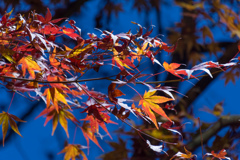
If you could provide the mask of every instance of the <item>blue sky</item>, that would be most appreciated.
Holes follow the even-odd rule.
[[[3,149],[1,146],[0,150],[1,160],[11,160],[15,159],[20,160],[29,160],[33,159],[37,160],[50,159],[52,156],[55,159],[61,159],[64,154],[58,155],[56,154],[61,151],[64,141],[67,140],[71,143],[72,141],[72,136],[68,139],[63,129],[59,126],[58,126],[54,136],[51,136],[52,127],[51,122],[44,127],[43,125],[45,120],[44,118],[39,118],[35,120],[34,119],[45,107],[43,103],[38,105],[31,116],[26,119],[28,122],[21,125],[20,131],[23,136],[23,139],[16,134],[10,140]],[[240,90],[239,80],[236,81],[236,85],[234,85],[230,82],[226,87],[224,84],[224,80],[218,79],[210,85],[192,105],[194,106],[194,113],[196,117],[203,117],[201,120],[209,122],[216,120],[216,118],[200,110],[203,106],[214,106],[215,104],[224,100],[224,114],[232,113],[236,114],[240,114],[240,110],[237,108],[236,99],[237,101],[239,96],[236,92]],[[132,9],[132,1],[124,2],[124,12],[120,13],[118,17],[112,16],[112,20],[109,27],[114,34],[126,32],[131,28],[133,33],[136,32],[136,25],[132,24],[131,21],[136,22],[144,26],[146,17],[150,19],[149,20],[153,25],[157,25],[155,11],[153,10],[149,12],[148,17],[143,13],[139,13],[136,9]],[[82,29],[83,37],[87,37],[86,33],[93,33],[100,34],[100,32],[95,29],[95,24],[94,19],[99,10],[97,10],[100,0],[94,0],[87,3],[83,9],[80,16],[76,15],[70,18],[76,21],[76,25]],[[163,26],[163,35],[167,33],[167,29],[174,26],[176,22],[180,21],[181,17],[180,13],[181,9],[175,5],[171,5],[169,6],[162,6],[161,11],[161,22]],[[12,105],[9,112],[15,115],[20,115],[28,108],[35,102],[32,102],[19,95],[15,95]],[[1,87],[0,92],[2,96],[0,96],[0,107],[7,108],[11,100],[12,93],[7,92],[5,88]],[[90,88],[106,93],[109,82],[98,81],[96,82],[87,82]],[[94,159],[103,153],[92,141],[90,144],[90,152],[89,159]],[[109,131],[113,138],[113,142],[117,140],[118,135],[112,132],[120,127],[129,129],[129,127],[125,126],[115,119],[112,119],[119,123],[118,126],[110,124],[108,127]],[[99,142],[106,153],[112,148],[107,145],[106,141],[112,141],[108,136],[102,140],[99,138]],[[217,41],[226,40],[227,36],[229,41],[233,41],[229,37],[229,35],[217,34],[221,32],[218,30],[214,30],[214,35]],[[74,142],[86,145],[86,141],[82,135],[81,131],[77,129],[77,136]],[[192,84],[185,82],[180,85],[180,92],[184,94],[188,89],[192,87]],[[73,135],[75,127],[72,123],[69,123],[69,134]],[[164,59],[168,57],[167,53],[163,52],[161,57]],[[143,93],[146,88],[139,88],[140,93]],[[130,141],[127,141],[129,148],[131,145]],[[154,31],[152,36],[155,36],[157,32]],[[211,57],[206,57],[211,59],[207,60],[211,60],[215,58]],[[130,137],[121,136],[121,138],[128,138]],[[163,40],[166,40],[166,37],[162,37]],[[54,6],[49,6],[50,10]],[[130,93],[134,96],[134,92]],[[49,3],[46,0],[46,5]],[[151,71],[150,68],[147,72]],[[106,28],[102,28],[103,31]]]

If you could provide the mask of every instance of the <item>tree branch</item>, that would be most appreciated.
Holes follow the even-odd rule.
[[[175,108],[178,112],[182,109],[180,108],[185,108],[185,109],[189,107],[195,100],[208,86],[210,84],[222,73],[220,71],[218,74],[217,72],[213,78],[212,78],[208,76],[204,77],[199,81],[186,93],[186,97],[183,97],[177,104]],[[237,43],[234,43],[230,45],[226,48],[226,50],[223,55],[218,61],[221,65],[221,63],[226,63],[230,61],[235,55],[238,52],[237,47]],[[209,70],[212,72],[213,72],[213,69]]]
[[[210,138],[216,135],[219,131],[225,127],[238,124],[239,126],[240,122],[240,115],[233,115],[231,116],[223,117],[219,119],[216,123],[213,124],[211,128],[210,128],[202,134],[203,144],[207,143]],[[188,143],[187,144],[187,148],[192,151],[193,151],[198,147],[201,145],[201,135],[198,135],[197,137],[193,139]]]

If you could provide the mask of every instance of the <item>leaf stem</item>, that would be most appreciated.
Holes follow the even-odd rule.
[[[13,95],[10,103],[8,108],[7,113],[8,113],[12,103],[14,98],[15,92],[13,92]]]
[[[75,140],[77,129],[78,127],[76,126],[75,128],[74,135],[72,143],[73,145]]]

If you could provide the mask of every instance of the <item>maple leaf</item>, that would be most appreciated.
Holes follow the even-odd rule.
[[[127,149],[126,148],[126,144],[127,142],[118,137],[118,139],[119,143],[115,142],[109,142],[109,144],[112,148],[113,149],[112,151],[105,154],[100,157],[101,158],[104,160],[109,160],[113,159],[120,160],[120,159],[125,160],[129,159],[128,154],[129,150]]]
[[[58,102],[62,102],[63,103],[70,108],[70,107],[67,103],[67,102],[62,90],[58,88],[48,88],[44,91],[43,96],[46,96],[46,99],[47,107],[51,107],[50,106],[51,101],[56,110],[58,113],[59,107]]]
[[[5,13],[1,19],[1,23],[5,24],[6,22],[7,24],[7,21],[13,11],[13,8],[9,13]]]
[[[92,126],[88,123],[84,123],[82,127],[80,127],[87,142],[88,149],[89,147],[89,139],[93,141],[102,151],[104,151],[100,145],[99,144],[95,135],[94,136],[94,132],[92,132],[92,130],[90,126]],[[89,153],[89,150],[88,151]]]
[[[63,32],[59,30],[62,28],[50,25],[45,25],[44,28],[41,28],[41,32],[45,34],[46,34],[54,35],[59,34]]]
[[[162,97],[164,96],[158,96],[154,95],[156,91],[156,90],[154,91],[149,91],[144,93],[143,100],[142,98],[139,102],[139,105],[142,105],[143,111],[147,114],[154,124],[155,124],[156,128],[158,128],[158,126],[155,115],[154,114],[152,111],[152,110],[159,114],[160,115],[166,118],[170,121],[172,120],[166,115],[166,114],[162,108],[157,104],[162,103],[164,103],[173,100],[172,98]]]
[[[3,145],[4,147],[4,142],[7,132],[8,128],[8,124],[10,123],[10,127],[11,127],[13,131],[20,135],[22,138],[22,136],[19,131],[17,125],[15,121],[23,122],[27,122],[20,119],[14,115],[8,113],[3,111],[4,112],[0,113],[0,124],[2,125],[3,141]]]
[[[115,97],[118,97],[126,94],[123,94],[121,90],[117,89],[116,88],[116,84],[115,83],[111,83],[108,88],[108,96],[110,101],[114,103],[118,102],[117,101],[117,98]]]
[[[52,106],[48,107],[50,108],[46,108],[34,119],[36,119],[42,116],[45,116],[46,118],[44,125],[45,126],[51,119],[53,120],[53,124],[52,135],[53,135],[59,122],[61,126],[62,126],[66,133],[67,137],[69,137],[68,128],[68,124],[67,119],[71,120],[71,121],[77,125],[79,122],[72,113],[68,111],[64,108],[59,109],[59,111],[55,111],[57,110]]]
[[[129,117],[130,113],[130,111],[126,112],[125,109],[126,108],[121,107],[119,111],[115,106],[114,109],[110,112],[118,118],[123,120]]]
[[[64,34],[69,36],[70,37],[75,40],[77,40],[78,36],[80,39],[80,35],[76,34],[78,33],[74,33],[75,31],[75,30],[71,28],[67,28],[66,27],[62,28],[62,30]]]
[[[182,159],[189,159],[194,157],[195,155],[197,158],[197,155],[193,154],[184,147],[185,153],[180,152],[176,152],[178,153],[174,155],[170,160],[171,160],[176,157],[180,157]]]
[[[1,55],[5,58],[10,62],[13,63],[11,62],[16,63],[13,58],[14,51],[10,49],[4,47],[4,45],[3,45],[0,47]]]
[[[80,154],[83,158],[83,160],[87,160],[87,158],[84,152],[81,150],[82,146],[78,144],[67,144],[69,145],[65,146],[63,150],[58,153],[58,154],[65,153],[64,160],[71,160],[69,159],[75,160],[76,156],[78,159]]]
[[[131,61],[130,59],[126,58],[122,59],[124,58],[120,59],[119,55],[123,54],[121,53],[123,52],[119,53],[117,52],[116,49],[113,48],[113,53],[114,55],[112,60],[113,66],[115,62],[116,63],[120,70],[124,70],[124,67],[132,70],[131,66],[132,67],[135,68],[135,66]]]
[[[148,121],[142,109],[140,108],[136,108],[134,102],[131,107],[135,114],[141,117],[145,120]]]
[[[227,159],[232,160],[228,157],[225,157],[225,156],[227,153],[225,149],[223,149],[218,153],[213,152],[215,151],[211,151],[211,153],[207,153],[203,156],[209,156],[210,155],[221,160],[223,159]]]
[[[178,42],[181,38],[179,38],[176,43],[177,44],[175,44],[172,46],[168,46],[166,43],[162,42],[161,43],[160,47],[162,47],[160,48],[169,53],[174,52],[177,46]]]
[[[71,53],[66,57],[71,58],[77,56],[84,53],[88,52],[88,51],[93,49],[92,43],[89,44],[85,46],[81,46],[79,47],[78,45],[78,47],[71,50]],[[69,51],[70,49],[71,48],[67,48],[65,49]]]
[[[191,75],[194,70],[181,69],[177,70],[176,69],[180,67],[181,64],[176,63],[172,63],[168,64],[169,63],[165,62],[163,64],[164,69],[168,72],[180,78],[181,79],[183,79],[182,75],[181,77],[180,74],[186,76],[193,78],[196,78],[197,79],[195,76]]]
[[[52,18],[51,12],[50,12],[49,8],[47,8],[47,12],[45,16],[45,19],[46,23],[50,21]]]
[[[159,126],[160,126],[170,131],[178,134],[183,138],[181,133],[178,131],[176,130],[179,129],[180,129],[185,125],[191,122],[187,122],[179,126],[171,127],[174,123],[175,122],[166,121],[168,122],[162,123],[163,122],[158,122]]]
[[[172,63],[168,64],[169,63],[165,62],[163,64],[164,69],[168,72],[180,78],[181,79],[183,79],[183,77],[182,77],[178,74],[176,73],[176,69],[180,67],[181,64],[176,63]]]
[[[22,68],[23,74],[24,77],[26,73],[26,69],[27,69],[30,75],[33,79],[35,79],[35,75],[34,71],[41,71],[41,69],[38,64],[34,61],[32,60],[32,56],[28,55],[27,57],[22,57],[18,63],[18,64],[22,64]]]
[[[43,23],[44,24],[48,24],[46,23],[52,22],[49,24],[53,23],[56,23],[64,19],[67,19],[65,18],[60,18],[52,20],[52,15],[49,9],[50,8],[47,8],[47,12],[45,16],[45,18],[42,16],[38,14],[36,14],[37,19]]]
[[[100,112],[99,115],[102,119],[102,121],[98,119],[97,119],[92,115],[87,115],[87,117],[83,119],[80,120],[86,121],[90,121],[89,125],[90,123],[92,133],[99,133],[99,126],[101,126],[103,130],[107,133],[110,138],[112,139],[112,138],[107,129],[105,123],[107,123],[118,124],[110,120],[110,116],[105,113]]]
[[[66,81],[66,80],[63,76],[55,75],[51,75],[47,76],[47,81],[51,82],[52,81],[60,81],[58,82],[62,81]],[[70,90],[65,84],[61,83],[50,83],[51,86],[57,88],[61,90],[68,89],[66,90]]]
[[[12,66],[8,66],[4,65],[6,66],[2,67],[3,68],[1,72],[1,76],[3,73],[3,75],[11,77],[16,77],[14,76],[19,75],[19,73],[16,73],[16,68],[15,70]]]
[[[168,71],[177,70],[175,69],[179,68],[181,64],[175,63],[167,64],[169,63],[165,62],[163,64],[164,69]]]
[[[133,63],[134,59],[137,59],[139,62],[141,60],[143,55],[145,55],[145,53],[148,49],[147,50],[148,43],[144,43],[142,46],[136,42],[135,42],[137,46],[137,48],[135,49],[137,53],[133,52],[131,52],[132,56],[131,54],[131,60]]]
[[[56,54],[51,54],[49,57],[50,64],[55,67],[59,66],[60,64],[60,63],[55,57]],[[55,49],[54,48],[54,50],[55,50]]]

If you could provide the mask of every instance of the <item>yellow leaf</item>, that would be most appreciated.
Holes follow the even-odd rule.
[[[79,157],[80,154],[83,158],[83,160],[87,160],[87,158],[84,152],[80,149],[81,147],[81,145],[68,144],[62,151],[57,154],[64,153],[65,153],[64,160],[71,160],[69,159],[75,160],[76,157]]]
[[[43,96],[46,96],[46,101],[48,109],[50,106],[51,100],[54,106],[58,113],[59,109],[58,103],[61,102],[63,103],[70,108],[68,104],[67,103],[65,96],[62,94],[62,90],[61,89],[53,88],[48,88],[44,91]]]
[[[2,45],[0,48],[1,53],[4,58],[5,58],[10,62],[17,63],[13,60],[12,56],[13,58],[14,51],[13,51],[10,49],[6,48]]]
[[[44,125],[45,126],[51,119],[52,121],[52,126],[53,124],[52,131],[52,135],[53,135],[57,127],[59,121],[60,124],[63,128],[66,133],[67,137],[69,137],[68,128],[68,124],[67,119],[71,120],[73,123],[77,125],[79,122],[74,116],[71,112],[67,111],[67,107],[60,107],[58,112],[52,104],[49,108],[45,108],[36,118],[40,117],[41,116],[45,116],[46,118]]]
[[[32,60],[32,56],[29,56],[25,57],[21,58],[21,59],[18,63],[18,64],[22,64],[22,68],[23,74],[24,77],[26,73],[26,69],[27,69],[30,75],[33,79],[35,79],[35,75],[34,71],[41,71],[41,69],[38,64],[34,61]]]
[[[22,136],[19,131],[17,125],[15,121],[24,122],[26,122],[13,115],[3,111],[4,112],[0,113],[0,124],[2,125],[3,141],[3,147],[4,145],[4,141],[7,133],[8,127],[9,122],[10,124],[10,126],[13,130],[15,132],[21,136],[22,138]]]
[[[104,151],[100,145],[99,144],[96,137],[92,131],[90,127],[90,124],[88,123],[84,123],[82,127],[81,128],[82,131],[85,138],[87,142],[87,146],[89,147],[89,139],[93,141],[102,151]]]
[[[114,61],[120,66],[125,67],[129,69],[134,70],[125,63],[123,63],[119,57],[119,54],[116,49],[113,48],[113,52],[114,56],[113,59],[113,63]]]
[[[185,8],[190,11],[200,8],[202,8],[203,9],[204,7],[204,3],[203,2],[192,4],[187,3],[183,2],[177,2],[177,6],[178,5],[184,8]]]
[[[193,158],[194,156],[197,156],[195,154],[192,154],[190,151],[187,150],[184,145],[184,150],[185,150],[185,153],[179,152],[173,156],[170,160],[172,160],[173,158],[175,158],[175,157],[181,157],[182,158],[190,159]],[[186,154],[185,154],[186,153]]]
[[[68,55],[67,58],[75,57],[76,56],[80,54],[88,49],[90,49],[92,47],[92,43],[91,43],[87,45],[83,48],[78,48],[71,50],[73,51],[72,54]]]
[[[68,128],[68,124],[65,116],[64,111],[60,110],[59,113],[59,121],[61,125],[65,131],[66,132],[68,139],[69,137]]]
[[[173,100],[172,98],[169,98],[161,96],[152,96],[155,94],[156,90],[154,91],[149,91],[144,93],[143,99],[140,100],[139,105],[142,105],[143,110],[149,117],[153,122],[155,125],[157,129],[158,127],[158,126],[155,115],[154,114],[152,111],[152,110],[162,116],[166,118],[170,121],[172,120],[166,115],[166,114],[162,108],[157,104],[162,103],[164,103]]]
[[[56,110],[54,113],[52,125],[53,125],[52,131],[52,135],[53,135],[57,127],[58,123],[58,116],[56,112]]]

